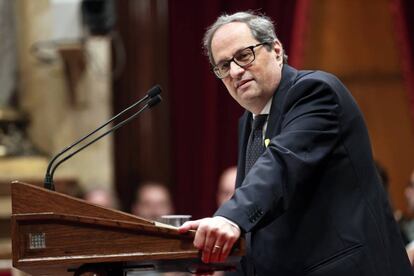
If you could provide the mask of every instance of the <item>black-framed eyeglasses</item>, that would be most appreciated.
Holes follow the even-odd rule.
[[[255,55],[254,48],[255,48],[263,45],[267,43],[258,43],[260,44],[253,45],[245,48],[236,52],[232,59],[223,61],[216,65],[212,67],[212,69],[215,74],[217,78],[222,79],[228,76],[230,72],[230,64],[232,61],[239,66],[244,68],[246,66],[252,63],[255,59]]]

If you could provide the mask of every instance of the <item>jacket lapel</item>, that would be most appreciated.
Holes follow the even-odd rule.
[[[281,116],[282,112],[283,103],[287,94],[287,92],[294,82],[297,76],[298,71],[288,65],[284,64],[282,71],[282,76],[280,84],[274,94],[271,107],[266,131],[265,135],[265,139],[271,139],[280,132],[280,127],[283,116]],[[252,113],[246,111],[240,119],[239,122],[239,140],[238,165],[236,181],[236,188],[240,187],[245,177],[245,167],[246,149],[251,128]]]
[[[297,70],[285,64],[282,70],[282,76],[280,84],[274,94],[270,111],[267,127],[265,135],[265,139],[271,139],[280,132],[281,122],[283,118],[282,110],[285,99],[288,91],[293,84],[297,76],[298,72]]]
[[[251,125],[252,115],[250,112],[246,111],[240,119],[239,122],[239,131],[238,158],[237,174],[236,181],[236,188],[241,186],[241,184],[245,176],[245,169],[246,149],[250,132],[251,130]]]

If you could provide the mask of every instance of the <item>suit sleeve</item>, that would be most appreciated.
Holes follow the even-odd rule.
[[[313,185],[311,179],[332,152],[339,140],[339,125],[338,121],[339,107],[337,95],[327,83],[317,80],[307,79],[299,82],[290,88],[283,104],[281,132],[273,138],[265,151],[246,176],[241,187],[236,190],[234,196],[214,213],[229,219],[239,225],[242,230],[249,232],[259,224],[265,224],[283,214],[291,205],[291,200],[301,189],[304,185]]]

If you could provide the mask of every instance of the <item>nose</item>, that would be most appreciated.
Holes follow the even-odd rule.
[[[231,61],[230,64],[230,75],[233,79],[234,78],[238,76],[244,72],[245,70],[245,69],[237,64],[233,61]]]

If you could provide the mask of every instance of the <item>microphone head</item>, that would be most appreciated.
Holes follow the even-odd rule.
[[[151,108],[161,102],[162,99],[160,95],[156,95],[156,96],[150,99],[147,104],[149,108]]]
[[[160,86],[158,85],[156,85],[150,89],[147,94],[150,98],[152,98],[160,94],[161,92],[162,91]]]

